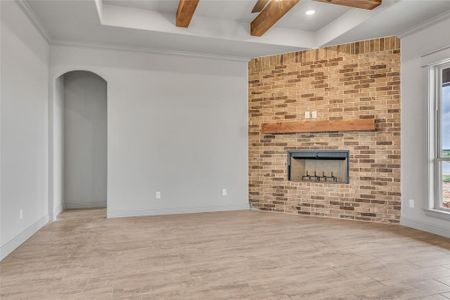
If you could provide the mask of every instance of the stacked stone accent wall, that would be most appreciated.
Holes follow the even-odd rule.
[[[400,217],[400,42],[398,38],[388,37],[319,49],[251,59],[249,63],[249,195],[251,206],[261,210],[307,215],[386,223],[398,223]],[[292,182],[287,180],[287,150],[310,150],[350,150],[350,184]],[[305,111],[317,111],[317,120],[366,119],[376,119],[376,132],[340,132],[305,134],[261,134],[261,123],[301,120],[305,120]]]

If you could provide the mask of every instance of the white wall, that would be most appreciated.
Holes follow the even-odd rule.
[[[15,2],[7,1],[0,1],[1,19],[1,156],[1,174],[0,231],[1,235],[0,260],[30,236],[48,221],[48,87],[49,46]],[[18,216],[21,209],[23,213],[23,219]]]
[[[54,46],[51,50],[51,77],[55,78],[69,70],[87,70],[97,73],[107,81],[108,95],[108,216],[144,215],[240,209],[248,208],[247,177],[247,62],[215,60],[197,57],[177,56],[76,47]],[[222,197],[222,188],[228,189],[228,196]],[[154,199],[157,191],[161,192],[161,199]]]
[[[107,84],[103,79],[93,73],[82,71],[75,71],[64,74],[64,115],[63,119],[64,163],[64,208],[93,208],[106,207],[107,190]]]
[[[64,76],[59,76],[54,83],[55,85],[52,99],[49,99],[50,107],[49,112],[50,116],[49,120],[50,126],[49,130],[50,134],[49,138],[50,140],[49,159],[54,162],[49,170],[49,178],[50,183],[49,190],[49,210],[51,215],[51,219],[55,219],[59,213],[63,210],[64,188],[64,109]],[[50,181],[54,180],[54,184]]]
[[[424,210],[427,206],[428,201],[427,174],[428,163],[427,150],[428,145],[427,134],[428,101],[427,88],[427,69],[421,67],[428,53],[450,46],[450,35],[446,33],[450,27],[450,17],[426,28],[408,35],[401,39],[401,64],[402,126],[402,156],[401,167],[402,177],[401,181],[402,189],[402,207],[401,224],[423,230],[432,232],[450,237],[450,220],[439,219],[426,215]],[[408,203],[409,199],[415,200],[415,208],[409,208]]]

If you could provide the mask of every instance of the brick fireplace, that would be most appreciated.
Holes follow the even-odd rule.
[[[397,38],[389,37],[308,51],[256,58],[249,62],[249,198],[253,208],[270,211],[387,223],[398,223],[400,215],[400,44]],[[348,152],[348,181],[342,180],[332,183],[332,179],[308,180],[293,180],[289,170],[292,160],[291,153],[314,153],[320,151]],[[333,131],[333,127],[317,132],[291,132],[285,133],[263,132],[264,124],[276,123],[281,126],[288,122],[330,122],[347,120],[373,120],[375,130],[365,131],[339,130]],[[322,172],[317,167],[315,176],[332,176],[329,170],[332,166],[321,161]],[[313,167],[307,174],[305,169],[300,171],[302,176],[314,176]],[[315,112],[317,119],[307,121],[308,112]],[[307,123],[307,128],[315,128],[313,123]]]

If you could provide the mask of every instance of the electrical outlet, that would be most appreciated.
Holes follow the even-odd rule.
[[[23,218],[23,209],[20,209],[19,212],[19,219],[22,220]]]
[[[311,117],[311,115],[309,111],[306,111],[305,114],[305,119],[310,119]]]
[[[311,113],[311,117],[312,119],[316,119],[317,117],[317,111],[312,111]]]
[[[409,208],[414,208],[415,204],[415,201],[412,199],[410,199],[409,202]]]
[[[155,198],[157,199],[161,199],[161,191],[160,193],[159,191],[155,193]]]
[[[222,189],[222,196],[227,196],[228,195],[227,190],[228,189]]]

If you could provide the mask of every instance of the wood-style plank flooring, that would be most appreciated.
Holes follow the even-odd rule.
[[[105,210],[80,210],[63,212],[58,220],[46,226],[0,263],[0,299],[7,299],[265,299],[450,299],[450,240],[404,227],[250,211],[225,212],[149,217],[104,219]]]

